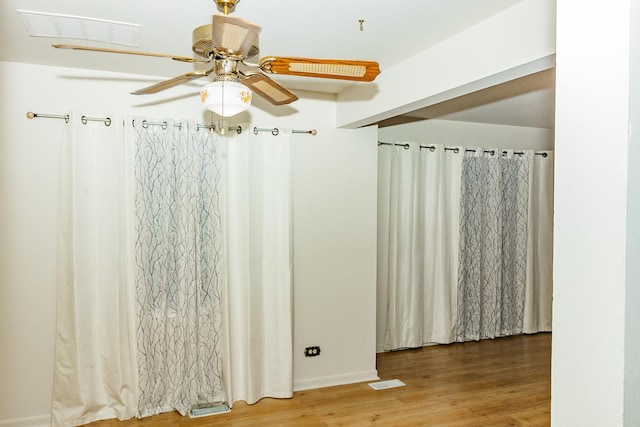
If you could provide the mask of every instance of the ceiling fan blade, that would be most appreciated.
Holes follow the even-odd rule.
[[[213,15],[212,32],[212,44],[216,52],[244,58],[248,58],[254,56],[258,53],[258,35],[261,30],[261,27],[243,19],[226,15]]]
[[[204,77],[210,74],[214,70],[212,69],[205,71],[199,71],[191,72],[181,75],[175,77],[135,91],[131,94],[139,95],[152,94],[176,86],[180,85],[199,78]]]
[[[259,68],[268,73],[287,75],[327,78],[368,82],[373,81],[380,72],[378,63],[370,61],[328,59],[301,58],[295,57],[267,57],[260,60]]]
[[[52,47],[62,49],[67,49],[102,52],[136,55],[145,56],[170,58],[177,61],[192,63],[207,63],[210,61],[200,61],[193,58],[176,55],[167,54],[151,53],[147,52],[126,50],[106,48],[86,46],[63,44],[53,44]]]
[[[259,95],[275,105],[281,105],[288,104],[297,100],[299,98],[287,89],[264,74],[258,73],[252,73],[250,74],[245,74],[246,78],[240,82],[250,88],[255,93]]]

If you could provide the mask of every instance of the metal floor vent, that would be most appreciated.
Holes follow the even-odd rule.
[[[227,402],[216,402],[214,403],[210,403],[198,405],[190,410],[189,413],[190,418],[195,418],[221,414],[230,412],[230,408]]]
[[[392,388],[397,387],[405,386],[406,384],[402,382],[403,381],[397,379],[393,379],[393,380],[382,381],[374,383],[369,383],[368,385],[375,390],[380,390]]]

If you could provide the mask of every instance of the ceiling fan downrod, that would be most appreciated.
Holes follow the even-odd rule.
[[[228,15],[230,13],[234,12],[236,4],[241,0],[215,0],[217,5],[218,10],[224,14],[224,15]]]

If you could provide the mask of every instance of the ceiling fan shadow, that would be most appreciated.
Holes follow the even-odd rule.
[[[192,93],[187,93],[172,97],[167,97],[160,99],[155,98],[152,101],[144,103],[132,105],[132,107],[136,108],[149,107],[160,105],[167,103],[185,99],[192,98],[197,102],[199,102],[199,96],[200,96],[199,92],[190,92]]]
[[[59,78],[71,80],[84,81],[102,81],[106,82],[110,81],[115,82],[139,82],[142,84],[147,84],[150,82],[156,82],[158,79],[146,78],[120,77],[105,77],[95,76],[73,75],[60,75]]]
[[[136,86],[134,90],[140,89],[141,86],[146,86],[150,84],[157,83],[161,79],[150,77],[142,77],[138,78],[134,77],[107,77],[97,76],[75,75],[62,75],[58,78],[77,81],[98,82],[111,82],[118,83],[135,84]],[[180,86],[186,87],[199,88],[203,85],[202,81],[198,83],[184,83]]]
[[[275,117],[284,117],[296,114],[300,111],[290,105],[292,104],[282,105],[274,105],[259,96],[254,96],[252,99],[252,107],[259,109]]]
[[[377,83],[368,83],[365,85],[359,85],[357,91],[354,91],[355,95],[351,95],[348,100],[355,101],[367,101],[371,100],[379,93],[379,89]]]

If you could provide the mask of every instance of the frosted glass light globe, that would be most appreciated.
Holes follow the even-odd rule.
[[[251,90],[245,86],[237,82],[231,81],[214,81],[202,87],[201,92],[201,98],[202,102],[207,109],[223,117],[229,117],[247,110],[251,104],[252,94]]]

